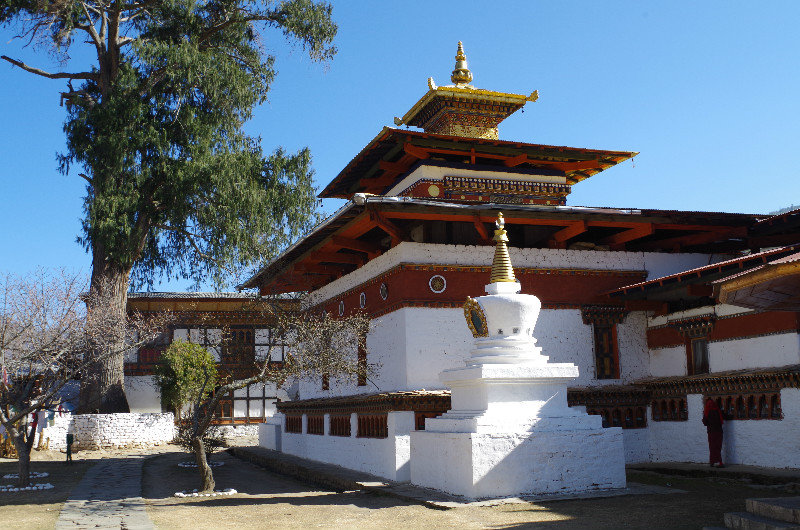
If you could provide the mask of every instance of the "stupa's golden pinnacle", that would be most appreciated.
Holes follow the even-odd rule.
[[[504,223],[503,213],[498,213],[498,217],[495,223],[497,228],[494,233],[493,239],[496,243],[494,257],[492,267],[490,283],[503,282],[516,282],[516,281],[507,246],[508,239],[506,230],[504,228]]]
[[[473,79],[473,75],[467,65],[467,60],[463,50],[463,46],[461,41],[459,41],[457,50],[455,68],[451,75],[451,81],[458,87],[462,87],[468,85]]]

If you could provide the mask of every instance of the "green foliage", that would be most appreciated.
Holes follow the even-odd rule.
[[[267,0],[134,0],[124,3],[89,0],[0,0],[0,24],[19,24],[19,35],[48,44],[54,52],[66,54],[70,47],[87,43],[96,49],[97,62],[85,72],[68,73],[69,91],[61,94],[69,110],[64,126],[68,148],[59,158],[63,173],[78,164],[87,182],[81,243],[95,254],[95,261],[117,271],[132,271],[132,286],[149,285],[158,275],[224,284],[231,272],[252,267],[273,256],[318,220],[315,213],[318,203],[312,183],[311,156],[306,148],[291,155],[280,148],[267,155],[259,148],[260,139],[247,136],[242,129],[256,105],[264,102],[275,75],[274,57],[266,52],[265,37],[277,30],[292,44],[301,46],[313,61],[328,61],[337,51],[331,44],[337,29],[331,18],[331,5],[308,0],[274,2]]]
[[[155,381],[161,392],[162,402],[179,414],[184,405],[196,403],[203,400],[211,394],[215,387],[217,378],[217,370],[215,358],[206,348],[193,343],[179,340],[172,343],[164,352],[155,368]]]

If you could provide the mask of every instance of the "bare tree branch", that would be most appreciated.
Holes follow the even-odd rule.
[[[40,69],[26,65],[20,61],[16,60],[4,55],[3,54],[0,58],[9,62],[14,65],[19,67],[24,70],[37,75],[51,79],[74,79],[97,80],[100,78],[97,74],[89,72],[71,73],[64,72],[50,73]]]

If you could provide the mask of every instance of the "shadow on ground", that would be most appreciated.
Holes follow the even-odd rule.
[[[175,491],[194,489],[199,483],[197,469],[177,467],[178,462],[191,459],[189,454],[169,454],[151,458],[144,464],[143,495],[147,500],[150,516],[157,527],[175,529],[222,528],[258,528],[266,526],[293,528],[496,528],[575,529],[593,528],[690,529],[721,524],[724,511],[743,511],[745,498],[797,494],[777,487],[757,487],[734,480],[667,476],[648,472],[630,472],[629,481],[681,489],[687,493],[642,495],[583,500],[566,500],[535,504],[523,503],[438,510],[408,503],[397,498],[358,492],[339,492],[322,488],[270,472],[225,454],[213,456],[226,464],[213,469],[218,489],[233,488],[240,493],[229,497],[203,498],[175,498]]]

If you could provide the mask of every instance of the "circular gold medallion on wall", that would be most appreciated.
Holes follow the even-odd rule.
[[[444,277],[440,275],[433,275],[429,280],[429,287],[431,291],[438,294],[444,292],[446,288],[446,281]]]

